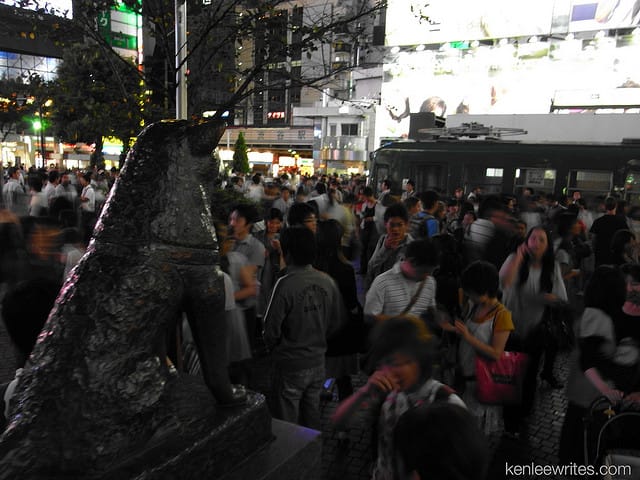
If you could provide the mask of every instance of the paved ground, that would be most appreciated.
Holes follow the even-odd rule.
[[[526,423],[526,428],[519,441],[496,435],[491,436],[488,440],[493,458],[487,479],[507,479],[505,464],[528,465],[532,463],[539,465],[555,465],[558,461],[559,436],[567,403],[564,390],[554,390],[544,384],[539,386],[534,408]],[[348,433],[348,442],[340,441],[329,420],[338,403],[335,399],[323,405],[322,418],[323,446],[322,469],[322,478],[329,480],[362,480],[370,478],[371,460],[371,420],[363,417],[355,419]],[[270,367],[267,359],[259,359],[253,361],[253,371],[252,388],[269,396]],[[558,355],[554,375],[564,383],[568,374],[568,353]],[[362,386],[366,380],[364,374],[353,376],[354,389]],[[362,299],[361,279],[358,275],[358,287]],[[556,477],[528,477],[536,480]]]
[[[562,425],[566,402],[564,390],[553,390],[546,386],[540,386],[534,409],[527,422],[527,427],[520,440],[513,440],[494,435],[488,439],[493,458],[488,479],[497,479],[508,478],[505,474],[505,463],[523,465],[533,463],[540,465],[548,465],[557,464],[557,454],[560,429]],[[371,437],[370,420],[364,417],[355,419],[348,433],[348,443],[340,441],[329,420],[337,404],[335,399],[323,405],[323,437],[322,478],[333,480],[362,480],[370,478],[371,458]],[[254,361],[254,375],[253,388],[269,395],[268,380],[270,375],[268,361],[264,359]],[[568,372],[568,354],[560,355],[556,363],[556,375],[564,381]],[[366,379],[364,375],[353,376],[355,388],[363,385]],[[530,477],[540,479],[549,477]]]
[[[541,387],[538,391],[538,395],[534,410],[527,423],[526,434],[518,441],[495,436],[488,439],[493,455],[491,471],[488,478],[495,479],[505,478],[505,462],[512,464],[528,464],[532,462],[542,465],[557,463],[557,455],[559,432],[562,424],[566,401],[563,390],[552,390],[547,387]],[[328,419],[337,405],[335,398],[323,405],[323,437],[322,478],[328,479],[355,480],[370,478],[371,450],[371,431],[367,418],[357,418],[348,432],[348,442],[340,442]],[[0,382],[4,382],[12,378],[14,369],[14,359],[3,324],[0,321]],[[253,360],[253,376],[250,387],[268,396],[271,372],[268,358]],[[564,381],[568,371],[566,354],[559,356],[556,366],[556,375]],[[356,388],[364,384],[365,380],[364,375],[357,375],[352,378]]]

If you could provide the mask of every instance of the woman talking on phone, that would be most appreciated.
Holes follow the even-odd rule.
[[[545,307],[567,301],[567,295],[559,264],[555,261],[553,249],[548,233],[542,227],[535,227],[530,230],[523,243],[505,261],[499,273],[503,294],[503,303],[512,313],[515,332],[510,336],[507,350],[523,351],[529,354],[530,360],[523,384],[523,405],[504,407],[505,430],[509,435],[518,437],[522,420],[531,410],[535,396],[537,370],[544,348],[544,333],[542,327],[542,321]],[[541,377],[553,387],[559,383],[553,376],[553,362],[556,358],[546,358]]]

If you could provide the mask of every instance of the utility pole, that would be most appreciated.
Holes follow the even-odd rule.
[[[42,161],[42,167],[46,167],[45,153],[46,151],[45,134],[44,129],[45,131],[45,124],[43,114],[43,107],[42,103],[39,103],[39,107],[40,129],[39,131],[40,135],[40,149]]]
[[[176,78],[176,119],[187,119],[188,115],[187,92],[187,66],[186,59],[188,47],[187,44],[187,4],[186,0],[175,0],[175,24]]]

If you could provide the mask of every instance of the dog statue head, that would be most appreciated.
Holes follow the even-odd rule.
[[[193,122],[182,120],[168,120],[152,124],[141,132],[129,153],[124,167],[110,194],[94,231],[94,239],[99,242],[106,242],[134,246],[141,246],[157,243],[182,247],[217,249],[217,241],[210,209],[211,192],[219,171],[219,165],[212,153],[225,129],[225,123],[218,121],[207,121]]]

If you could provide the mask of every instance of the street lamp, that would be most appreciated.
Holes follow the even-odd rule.
[[[42,163],[43,168],[45,166],[46,148],[46,142],[45,135],[46,123],[44,119],[43,107],[50,107],[53,102],[51,99],[47,99],[44,103],[38,103],[38,118],[33,121],[32,124],[34,131],[39,134],[40,152],[43,164]]]
[[[41,108],[39,109],[40,119],[33,120],[32,125],[34,130],[39,136],[39,147],[41,157],[43,162],[44,167],[45,150],[44,125],[43,121],[41,120],[42,116]]]

